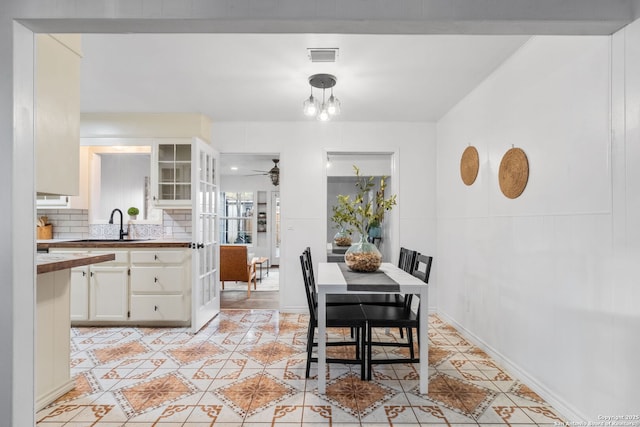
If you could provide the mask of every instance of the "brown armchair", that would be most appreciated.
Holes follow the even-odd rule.
[[[254,290],[256,289],[257,279],[256,277],[255,264],[248,260],[247,246],[235,245],[220,245],[220,281],[224,290],[224,281],[240,281],[247,282],[247,289],[248,297],[250,297],[251,287],[251,282],[253,282]]]

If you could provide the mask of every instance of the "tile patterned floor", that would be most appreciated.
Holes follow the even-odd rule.
[[[280,314],[277,310],[225,310],[195,336],[183,328],[73,328],[71,332],[72,368],[77,388],[37,414],[38,426],[103,426],[333,426],[500,426],[551,425],[565,420],[555,410],[535,393],[434,314],[430,316],[429,391],[427,396],[419,395],[417,366],[410,364],[374,365],[374,381],[360,381],[358,367],[338,364],[330,364],[326,396],[317,394],[317,378],[304,379],[307,315]],[[387,347],[375,348],[374,358],[395,356],[406,351]],[[376,330],[379,339],[397,340],[396,331]],[[348,330],[332,330],[332,338],[348,334]],[[332,351],[345,351],[336,346]],[[312,376],[317,371],[312,363]]]

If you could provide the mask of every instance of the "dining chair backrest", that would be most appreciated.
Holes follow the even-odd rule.
[[[310,247],[307,247],[304,252],[306,255],[308,261],[309,267],[309,273],[315,287],[315,277],[313,269],[313,265],[312,260]]]
[[[409,273],[413,272],[415,260],[418,253],[416,251],[401,247],[400,252],[399,258],[398,267],[399,268]]]
[[[314,279],[313,280],[311,269],[312,271],[312,267],[306,251],[300,256],[301,267],[304,283],[305,289],[308,305],[310,315],[312,319],[317,319],[317,298]]]
[[[426,283],[428,283],[433,259],[433,257],[420,254],[417,254],[414,266],[411,274]]]
[[[430,273],[433,257],[420,254],[421,253],[416,253],[413,267],[410,272],[413,276],[418,278],[426,284],[428,284]],[[409,310],[412,307],[414,294],[409,294],[405,299],[405,309]],[[419,298],[417,294],[415,296]],[[418,312],[419,310],[419,304],[418,306]]]

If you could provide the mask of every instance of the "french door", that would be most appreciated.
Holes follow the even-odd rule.
[[[196,138],[193,143],[192,150],[192,245],[194,252],[192,256],[192,332],[196,332],[220,312],[220,294],[218,278],[218,243],[215,239],[217,235],[217,185],[219,173],[217,169],[218,154],[210,145],[201,140]]]

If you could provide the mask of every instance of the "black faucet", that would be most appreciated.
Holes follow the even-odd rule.
[[[123,228],[123,214],[121,210],[117,208],[111,212],[111,213],[109,221],[109,224],[113,224],[113,217],[115,212],[118,212],[120,215],[120,221],[119,240],[123,240],[125,235],[128,235],[128,232],[125,232]]]

